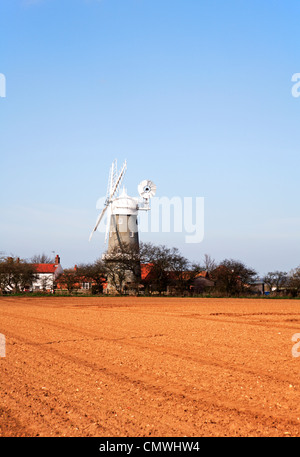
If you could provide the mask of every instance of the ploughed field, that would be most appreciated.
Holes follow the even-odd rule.
[[[243,299],[161,298],[129,297],[81,298],[64,297],[26,298],[1,297],[0,302],[0,333],[4,335],[6,343],[5,357],[0,357],[0,436],[96,436],[115,437],[166,436],[170,437],[235,436],[298,436],[300,431],[300,360],[297,356],[297,341],[292,341],[293,334],[300,333],[300,300]]]

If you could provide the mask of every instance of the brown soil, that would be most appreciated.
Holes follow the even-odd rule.
[[[117,298],[8,298],[0,298],[0,331],[6,337],[6,356],[0,359],[0,436],[82,436],[130,437],[151,436],[155,437],[250,436],[298,436],[300,429],[300,358],[292,356],[292,336],[300,331],[300,300],[237,299]]]

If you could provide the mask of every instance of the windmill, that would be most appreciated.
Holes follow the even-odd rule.
[[[125,247],[129,246],[139,250],[138,222],[137,218],[139,210],[150,211],[150,198],[154,196],[156,192],[156,186],[151,180],[142,180],[138,186],[138,190],[140,197],[131,197],[127,195],[125,188],[120,192],[120,187],[124,177],[127,167],[126,160],[118,173],[117,168],[117,160],[114,160],[111,166],[109,175],[106,198],[104,206],[97,220],[94,228],[90,236],[90,240],[97,229],[105,214],[107,215],[106,223],[105,244],[108,238],[108,246],[107,253],[102,257],[107,260],[114,260],[113,256],[118,252],[122,253]]]

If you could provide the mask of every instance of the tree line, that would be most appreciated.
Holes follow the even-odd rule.
[[[177,248],[170,248],[164,245],[155,245],[151,243],[141,243],[138,250],[134,247],[122,245],[122,250],[118,249],[106,256],[91,263],[82,263],[73,268],[64,269],[63,274],[55,281],[54,288],[65,288],[69,293],[73,293],[82,287],[82,283],[87,283],[92,285],[91,293],[96,294],[102,293],[104,285],[109,281],[116,293],[122,295],[130,292],[149,294],[159,294],[188,295],[208,293],[215,296],[238,296],[258,293],[255,288],[258,278],[256,270],[235,259],[225,259],[218,263],[206,253],[200,263],[192,262],[183,256]],[[34,263],[54,263],[54,260],[42,254],[33,256],[30,260],[24,260],[14,257],[0,257],[0,292],[10,290],[16,293],[22,292],[30,288],[38,276]],[[296,297],[300,294],[300,266],[289,272],[279,271],[269,272],[261,279],[266,286],[272,295],[284,294]],[[146,273],[141,278],[140,265],[144,266]]]

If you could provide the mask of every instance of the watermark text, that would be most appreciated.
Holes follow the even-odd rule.
[[[4,74],[0,73],[0,96],[1,98],[5,98],[6,96],[6,78]]]
[[[123,206],[120,212],[117,207],[112,206],[112,212],[114,215],[118,215],[118,225],[117,230],[120,232],[125,232],[158,233],[183,233],[186,243],[199,243],[203,241],[204,237],[204,197],[177,197],[175,196],[171,198],[167,197],[153,197],[151,200],[151,211],[138,211],[138,201],[135,206],[129,207],[127,213]],[[98,227],[98,232],[105,233],[108,221],[106,216],[102,220]],[[102,197],[97,200],[96,208],[101,211],[105,205],[105,197]],[[137,225],[137,216],[139,212],[139,222]],[[110,218],[111,212],[108,212]]]
[[[294,98],[298,98],[300,95],[300,73],[294,73],[292,76],[291,81],[295,83],[296,84],[293,84],[291,91],[292,95]]]
[[[295,333],[292,337],[292,342],[296,342],[295,343],[292,348],[292,356],[295,357],[299,357],[300,355],[300,333]]]
[[[4,335],[0,333],[0,357],[5,357],[6,355],[6,342],[5,337]]]

